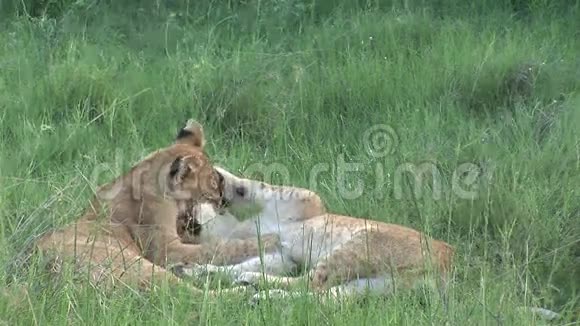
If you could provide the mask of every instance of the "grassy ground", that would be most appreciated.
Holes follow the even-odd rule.
[[[580,314],[580,66],[580,13],[574,1],[563,11],[536,0],[530,8],[505,6],[501,3],[472,5],[445,0],[422,6],[375,3],[367,6],[341,0],[342,8],[327,2],[279,1],[215,5],[173,3],[171,8],[115,8],[78,2],[68,10],[45,18],[4,17],[0,33],[0,237],[3,284],[27,284],[28,295],[17,302],[0,299],[0,322],[8,324],[121,324],[125,323],[178,324],[386,324],[485,324],[530,325],[534,317],[514,309],[518,306],[543,306],[564,314],[562,323],[578,321]],[[168,143],[189,116],[202,121],[207,129],[208,153],[222,166],[248,176],[312,188],[322,195],[332,211],[412,226],[453,244],[458,249],[457,276],[448,311],[418,294],[396,297],[387,302],[326,306],[304,300],[248,308],[245,298],[225,298],[217,303],[193,297],[184,290],[147,295],[122,290],[107,295],[66,277],[53,284],[42,280],[34,268],[23,270],[17,257],[42,231],[74,219],[87,204],[91,188],[123,172],[146,153]]]

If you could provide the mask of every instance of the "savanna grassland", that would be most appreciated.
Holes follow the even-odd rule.
[[[0,323],[8,325],[87,325],[152,324],[377,325],[381,324],[528,325],[542,321],[517,307],[546,307],[561,314],[560,325],[580,320],[580,43],[580,10],[578,1],[481,1],[472,3],[455,0],[421,1],[287,0],[211,1],[0,1],[0,213],[1,275],[6,295],[0,299]],[[41,265],[25,253],[37,236],[45,231],[73,220],[86,206],[95,187],[124,172],[147,153],[170,142],[181,125],[191,116],[204,124],[208,140],[207,151],[216,163],[242,175],[311,188],[319,193],[333,212],[409,225],[450,243],[457,248],[457,269],[447,310],[437,298],[419,293],[402,294],[387,300],[327,306],[307,299],[267,302],[251,308],[244,297],[226,297],[217,301],[195,297],[185,290],[147,294],[123,288],[109,294],[88,286],[81,275],[67,275],[55,280],[45,279]],[[24,285],[27,294],[12,290]]]

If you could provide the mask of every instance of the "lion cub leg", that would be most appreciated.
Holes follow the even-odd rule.
[[[388,268],[385,264],[385,255],[380,253],[382,247],[374,233],[370,232],[360,232],[339,247],[333,248],[329,254],[317,261],[314,267],[307,275],[299,277],[281,277],[274,275],[262,275],[258,273],[243,273],[237,280],[237,284],[256,284],[263,281],[273,285],[278,289],[269,294],[276,297],[286,297],[291,294],[279,290],[289,290],[300,282],[309,280],[309,288],[316,293],[329,293],[333,298],[340,294],[349,296],[363,293],[369,290],[389,295],[395,287]],[[256,295],[255,300],[260,299],[264,294]]]
[[[112,287],[120,285],[143,290],[157,290],[163,283],[171,286],[184,285],[196,295],[202,295],[206,292],[182,280],[165,268],[154,263],[139,254],[136,250],[122,246],[113,238],[105,238],[95,244],[89,243],[79,243],[65,244],[63,248],[68,257],[75,258],[75,262],[79,268],[89,273],[91,283],[98,284],[105,287]],[[233,293],[247,293],[247,288],[240,286],[225,290],[217,291],[207,291],[208,296],[215,297],[220,294]],[[76,248],[77,255],[72,254]]]
[[[315,262],[314,268],[310,270],[308,277],[310,281],[309,288],[314,290],[308,293],[329,294],[329,299],[334,300],[343,295],[348,297],[369,292],[389,296],[393,294],[398,289],[411,289],[425,286],[431,290],[435,289],[444,294],[453,255],[453,248],[441,241],[428,241],[416,232],[400,233],[372,227],[354,234],[349,240],[334,248],[328,248],[328,254]],[[292,297],[294,293],[286,292],[302,278],[286,278],[269,275],[263,276],[258,273],[243,273],[239,278],[238,283],[246,283],[255,284],[263,280],[278,287],[268,292],[268,296],[281,298]],[[254,296],[254,301],[258,301],[265,297],[265,293],[259,293]],[[441,297],[445,304],[445,296]]]
[[[179,266],[179,268],[173,270],[180,276],[185,275],[194,277],[198,277],[204,274],[212,274],[217,273],[229,275],[231,278],[239,283],[245,283],[239,281],[239,277],[245,273],[258,273],[263,272],[267,274],[280,275],[286,274],[295,270],[297,266],[294,262],[277,253],[272,253],[268,254],[264,254],[263,257],[254,257],[238,264],[224,265],[214,265],[210,264],[190,266],[185,265]]]
[[[334,250],[326,257],[318,262],[312,273],[311,286],[315,292],[328,292],[333,298],[340,295],[351,296],[369,292],[386,296],[393,295],[397,289],[413,289],[424,288],[437,291],[441,294],[445,292],[449,257],[452,253],[452,249],[447,245],[439,241],[433,241],[427,246],[427,238],[415,237],[410,234],[406,238],[394,237],[389,234],[376,230],[366,230],[358,233],[350,240]]]
[[[138,288],[146,290],[159,288],[157,287],[165,283],[171,286],[181,285],[185,286],[196,295],[203,295],[204,291],[184,281],[166,269],[154,264],[140,256],[136,255],[130,263],[126,262],[122,265],[125,267],[113,271],[112,277],[107,280],[114,283],[114,280],[119,280],[123,283],[135,284]],[[238,294],[248,292],[245,287],[240,286],[218,291],[214,290],[208,290],[207,293],[210,297],[216,297],[221,294]],[[102,272],[102,268],[93,268],[93,275],[98,272]]]
[[[179,241],[175,241],[168,246],[166,261],[162,262],[163,266],[167,264],[214,264],[218,265],[237,264],[260,255],[261,251],[268,252],[277,251],[280,245],[279,236],[274,234],[268,234],[261,237],[262,247],[257,239],[231,239],[213,244],[196,244],[182,243]]]

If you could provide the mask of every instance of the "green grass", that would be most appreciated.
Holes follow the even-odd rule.
[[[218,325],[259,324],[441,324],[446,321],[456,325],[482,324],[531,325],[535,317],[515,310],[519,306],[542,306],[563,314],[563,324],[580,320],[580,131],[580,13],[577,2],[570,1],[564,11],[546,2],[536,1],[519,15],[504,3],[481,2],[474,11],[450,0],[427,4],[400,5],[379,1],[370,6],[328,1],[281,1],[223,5],[174,3],[172,8],[116,8],[104,2],[94,5],[79,2],[68,11],[44,18],[9,15],[0,28],[0,214],[1,274],[7,284],[25,284],[29,295],[18,302],[0,298],[0,322],[8,324],[214,324]],[[72,221],[86,207],[92,188],[123,172],[148,152],[169,143],[182,123],[192,116],[205,124],[209,153],[215,162],[242,175],[311,188],[319,193],[333,212],[410,225],[453,244],[458,251],[456,283],[451,290],[449,310],[417,293],[369,303],[327,306],[305,300],[248,307],[245,298],[225,298],[215,303],[190,295],[185,289],[153,294],[135,293],[127,289],[105,294],[67,276],[51,283],[41,277],[36,267],[22,268],[22,252],[43,230]],[[369,153],[364,134],[380,123],[392,128],[389,154]],[[440,191],[430,186],[433,177],[426,173],[415,197],[412,173],[402,173],[404,164],[436,168]],[[483,175],[471,182],[459,169],[475,166]],[[259,163],[288,176],[259,175]],[[341,172],[341,162],[359,163],[358,172]],[[469,200],[453,184],[478,194]],[[357,183],[364,186],[362,196],[349,193]],[[314,182],[310,179],[317,168],[320,172]]]

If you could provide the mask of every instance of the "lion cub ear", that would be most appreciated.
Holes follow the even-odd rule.
[[[181,183],[187,175],[192,172],[192,168],[186,161],[183,157],[178,157],[170,164],[169,174],[169,178],[172,184],[176,185]]]
[[[188,144],[197,147],[203,148],[205,145],[205,138],[203,128],[201,124],[195,120],[189,119],[184,127],[180,130],[175,139],[175,143]]]

